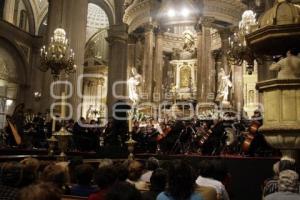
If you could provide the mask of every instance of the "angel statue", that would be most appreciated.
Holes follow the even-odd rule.
[[[291,79],[300,78],[300,54],[296,55],[293,55],[289,50],[285,58],[283,58],[276,63],[274,63],[270,66],[270,70],[273,71],[278,71],[278,75],[277,78],[280,79]]]
[[[137,104],[139,102],[140,98],[139,92],[138,91],[138,87],[141,83],[142,81],[142,77],[137,71],[135,67],[132,67],[131,71],[131,75],[127,82],[128,88],[129,99],[134,103],[132,104]]]
[[[226,74],[223,68],[221,68],[219,73],[218,74],[218,87],[216,99],[217,102],[228,102],[229,92],[229,88],[233,87],[232,86],[232,82],[230,80],[230,75],[226,75]]]

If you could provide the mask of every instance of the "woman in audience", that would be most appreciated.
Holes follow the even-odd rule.
[[[158,195],[159,194],[165,190],[167,179],[167,171],[164,170],[160,168],[158,168],[153,172],[151,177],[150,180],[151,185],[150,186],[150,191],[144,192],[142,195],[143,200],[156,200],[156,199]]]
[[[115,184],[107,194],[106,199],[107,200],[142,200],[142,197],[140,192],[131,184],[124,182],[119,182]]]
[[[53,184],[62,191],[63,194],[68,195],[70,194],[70,189],[67,183],[68,183],[69,179],[69,175],[67,170],[67,166],[62,165],[64,164],[56,163],[52,163],[46,167],[42,173],[41,178],[42,182],[48,182]]]
[[[20,163],[14,162],[8,162],[6,163],[2,163],[0,167],[0,181],[1,179],[0,186],[0,200],[15,200],[16,197],[19,189],[21,185],[23,178],[23,167]]]
[[[155,169],[159,168],[159,162],[156,158],[152,157],[151,157],[147,160],[146,164],[146,168],[148,170],[141,176],[141,180],[147,183],[151,182],[150,181],[150,178],[154,170],[157,170]]]
[[[94,172],[94,168],[91,166],[87,164],[84,164],[80,165],[75,168],[75,173],[77,185],[72,186],[71,191],[71,195],[78,196],[87,197],[92,193],[96,191],[96,187],[95,187],[91,185]]]
[[[192,167],[185,162],[183,161],[176,161],[171,165],[170,165],[168,173],[168,187],[167,191],[163,192],[158,195],[157,200],[202,200],[202,197],[196,193],[195,194],[194,188],[195,190],[195,176]]]
[[[22,189],[19,193],[16,199],[17,200],[60,200],[62,195],[60,190],[56,187],[53,185],[49,183],[38,183],[40,184],[32,185],[31,185]]]
[[[106,195],[107,193],[117,180],[117,176],[115,170],[113,166],[107,166],[99,168],[97,171],[96,171],[94,179],[99,188],[99,191],[90,195],[88,198],[88,200],[104,200],[106,199]]]
[[[24,159],[20,162],[22,164],[24,173],[23,174],[22,186],[27,186],[36,182],[38,178],[38,176],[40,164],[39,160],[38,160],[34,158],[29,157]]]
[[[276,192],[267,196],[266,196],[265,200],[300,200],[299,187],[299,176],[297,173],[297,172],[290,170],[286,170],[281,172],[280,171],[279,177],[278,188],[278,192]]]
[[[133,161],[129,163],[128,170],[129,173],[127,181],[128,182],[134,185],[138,190],[142,190],[143,191],[148,190],[148,186],[147,186],[146,182],[145,182],[140,179],[143,171],[143,166],[140,162],[136,161]]]

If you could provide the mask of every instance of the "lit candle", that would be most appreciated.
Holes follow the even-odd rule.
[[[129,133],[133,132],[132,131],[132,120],[131,115],[128,122],[129,129]]]
[[[55,126],[56,124],[55,117],[53,117],[52,122],[52,133],[56,132],[55,131]]]
[[[61,113],[61,118],[63,118],[64,120],[66,112],[65,107],[66,109],[65,104],[65,100],[66,96],[65,98],[65,92],[62,92],[62,98]]]

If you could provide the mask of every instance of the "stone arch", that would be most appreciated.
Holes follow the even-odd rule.
[[[97,5],[104,10],[108,17],[109,23],[111,25],[115,24],[115,15],[113,7],[106,1],[108,0],[89,0],[88,4],[89,3],[93,3]]]
[[[29,32],[34,35],[35,33],[35,22],[33,9],[30,2],[28,1],[30,0],[22,0],[25,6],[27,11],[28,11],[28,15],[29,27]]]
[[[43,18],[39,25],[37,34],[40,36],[44,36],[47,32],[47,25],[43,25],[44,21],[47,20],[48,16],[48,13],[46,13],[46,14]]]

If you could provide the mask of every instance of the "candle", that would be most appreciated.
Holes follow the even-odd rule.
[[[55,131],[55,126],[56,124],[55,117],[53,117],[52,122],[52,133],[56,132]]]
[[[66,96],[65,98],[65,92],[62,92],[62,97],[61,112],[61,118],[64,119],[66,115],[66,112],[65,107],[66,109],[65,104],[65,100]]]
[[[132,120],[131,115],[128,122],[129,129],[129,133],[133,132],[132,131]]]

